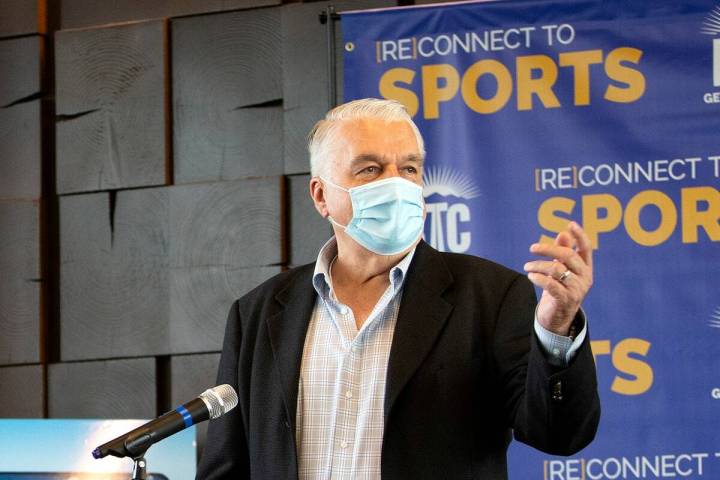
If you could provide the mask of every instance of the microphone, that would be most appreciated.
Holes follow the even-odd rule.
[[[198,397],[155,419],[100,446],[91,453],[95,459],[103,458],[108,455],[135,458],[143,455],[151,445],[193,425],[211,419],[215,419],[225,414],[238,405],[238,395],[230,385],[224,384],[207,390]]]

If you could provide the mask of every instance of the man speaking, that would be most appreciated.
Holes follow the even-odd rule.
[[[529,251],[540,258],[526,264],[527,277],[478,257],[438,252],[421,240],[425,210],[422,192],[423,138],[402,105],[393,101],[366,99],[347,103],[330,111],[312,130],[309,141],[311,167],[310,194],[319,213],[331,222],[335,235],[321,248],[316,263],[286,271],[261,285],[231,305],[217,380],[234,386],[239,394],[239,407],[210,424],[206,448],[198,470],[198,479],[507,479],[506,450],[512,437],[550,454],[569,455],[583,448],[594,438],[600,414],[594,365],[581,304],[592,283],[592,247],[581,227],[573,222],[550,245],[533,244]],[[544,290],[537,304],[533,283]]]

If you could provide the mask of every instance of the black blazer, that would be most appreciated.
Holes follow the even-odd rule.
[[[422,241],[418,246],[406,277],[389,361],[385,399],[385,426],[381,461],[382,479],[507,479],[506,452],[513,431],[516,439],[550,454],[569,455],[583,448],[595,437],[600,411],[594,364],[587,337],[570,366],[562,370],[548,365],[532,330],[536,295],[527,277],[489,261],[466,255],[440,253]],[[198,479],[297,479],[296,408],[301,359],[307,328],[316,297],[311,281],[314,263],[278,274],[234,303],[229,314],[217,382],[231,384],[239,393],[239,405],[232,412],[210,423],[205,451],[198,470]]]

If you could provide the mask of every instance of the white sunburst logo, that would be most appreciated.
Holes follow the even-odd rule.
[[[720,6],[716,6],[707,16],[701,28],[701,33],[713,36],[720,36]],[[720,87],[720,38],[713,39],[713,83],[715,87]]]
[[[423,174],[423,194],[425,198],[428,217],[426,224],[426,234],[429,233],[429,243],[439,250],[462,253],[468,251],[472,243],[472,238],[469,225],[471,218],[471,211],[467,201],[480,196],[480,191],[472,177],[450,167],[444,166],[433,166],[426,168]]]
[[[720,329],[720,306],[716,307],[716,308],[711,316],[711,318],[707,324],[711,327]]]

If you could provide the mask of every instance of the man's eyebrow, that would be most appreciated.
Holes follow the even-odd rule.
[[[360,163],[369,162],[382,163],[381,158],[377,155],[369,153],[361,153],[353,158],[351,162],[351,166],[355,166]]]
[[[365,162],[384,163],[381,157],[375,154],[369,153],[362,153],[353,158],[351,162],[352,167]],[[421,167],[424,163],[424,159],[422,155],[416,154],[410,154],[403,157],[403,160],[410,162],[417,162]]]
[[[406,162],[407,161],[420,163],[419,164],[421,167],[424,163],[424,159],[422,155],[416,154],[410,154],[405,157]]]

